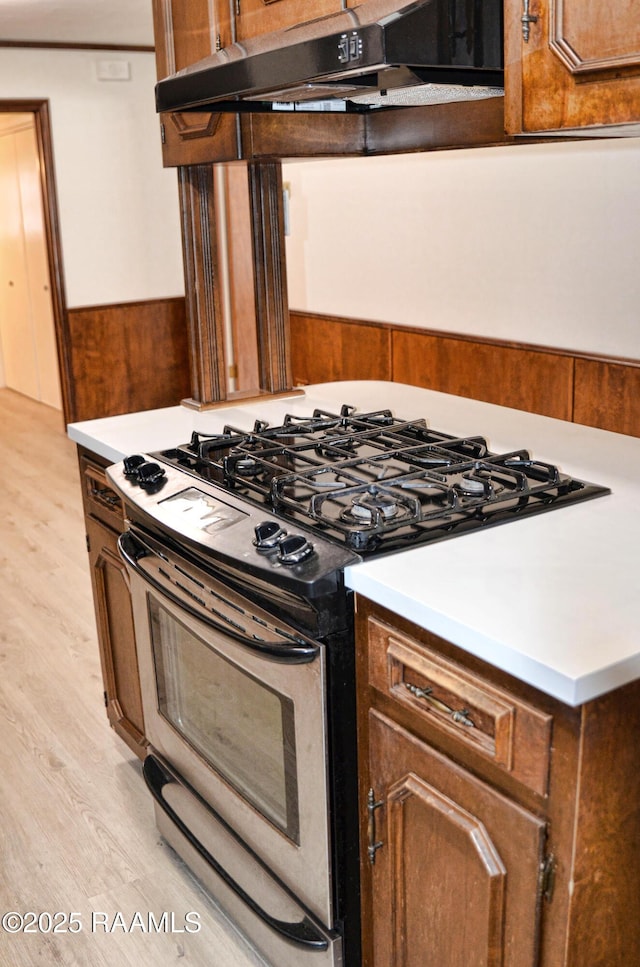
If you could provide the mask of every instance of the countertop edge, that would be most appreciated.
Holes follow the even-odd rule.
[[[552,697],[572,707],[577,707],[629,683],[640,676],[640,654],[575,677],[567,675],[497,639],[489,637],[452,616],[445,614],[370,577],[364,571],[366,565],[356,564],[345,569],[345,583],[351,590],[422,628],[442,638],[473,656]]]

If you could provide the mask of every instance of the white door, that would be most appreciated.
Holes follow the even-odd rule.
[[[6,386],[56,408],[61,409],[61,395],[47,255],[39,160],[34,121],[31,116],[30,123],[0,136],[0,337]]]

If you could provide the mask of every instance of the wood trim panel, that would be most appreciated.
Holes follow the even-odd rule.
[[[224,329],[218,281],[218,260],[213,166],[203,166],[187,166],[179,168],[178,175],[182,221],[182,236],[185,277],[187,321],[189,336],[189,355],[191,371],[191,397],[196,405],[224,399],[228,395],[224,351]]]
[[[391,380],[391,330],[387,327],[350,320],[330,318],[295,312],[291,314],[291,351],[293,384],[297,385],[346,379]]]
[[[291,353],[294,385],[345,379],[369,379],[392,380],[468,397],[640,437],[640,361],[615,357],[594,356],[569,350],[424,330],[291,310]]]
[[[572,418],[573,362],[572,357],[522,348],[464,340],[438,335],[396,330],[393,334],[393,380],[567,420]]]
[[[164,167],[237,160],[274,160],[311,157],[368,156],[440,149],[522,143],[523,139],[515,139],[504,135],[504,108],[502,96],[480,100],[385,110],[364,115],[352,114],[260,113],[254,114],[224,115],[214,135],[208,135],[203,124],[201,136],[191,138],[188,143],[176,133],[175,126],[167,124],[167,114],[162,116],[166,130],[163,148]]]
[[[640,437],[640,364],[636,362],[623,362],[578,358],[575,363],[574,421],[579,423]]]
[[[94,50],[133,52],[154,53],[154,46],[95,43],[65,42],[37,41],[0,40],[0,48],[23,48],[46,49]]]
[[[248,171],[246,165],[231,164],[225,165],[216,165],[217,180],[216,189],[220,194],[218,208],[221,214],[218,228],[220,236],[220,247],[226,256],[226,269],[228,280],[228,306],[229,318],[227,323],[232,333],[235,391],[256,390],[260,384],[257,334],[252,221]]]
[[[419,150],[423,151],[436,149],[510,144],[512,139],[504,134],[504,97],[498,96],[493,98],[429,105],[407,109],[381,111],[366,116],[366,154],[375,155]]]
[[[189,391],[188,341],[185,320],[185,305],[183,297],[170,299],[72,309],[68,311],[70,342],[69,354],[75,401],[75,408],[70,420],[78,421],[178,404]]]
[[[640,945],[640,918],[628,914],[636,908],[640,889],[640,837],[638,833],[640,790],[640,774],[637,768],[637,737],[640,724],[640,683],[635,681],[583,706],[580,757],[580,780],[576,805],[576,819],[572,877],[571,908],[567,964],[620,965],[633,963]],[[547,963],[554,963],[556,958],[550,957]]]
[[[259,368],[260,390],[271,393],[289,390],[291,385],[289,316],[284,241],[284,224],[282,170],[280,162],[253,164],[248,165],[249,192],[253,238],[253,257]]]

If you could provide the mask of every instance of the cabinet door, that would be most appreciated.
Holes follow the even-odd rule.
[[[373,925],[373,967],[534,967],[538,960],[539,874],[545,839],[545,822],[500,794],[375,710],[369,712],[370,740],[370,780],[373,793],[369,803],[369,838],[374,861],[371,866],[373,909],[364,921]]]
[[[537,132],[625,125],[619,132],[638,135],[640,118],[640,21],[637,3],[625,0],[532,0],[505,0],[505,104],[507,133]]]
[[[131,602],[126,572],[117,552],[116,534],[95,520],[88,518],[86,522],[92,583],[106,704],[109,721],[117,733],[138,756],[144,757],[146,745]]]
[[[316,19],[341,10],[344,5],[338,0],[236,0],[236,25],[238,41]],[[345,5],[352,6],[352,2]]]

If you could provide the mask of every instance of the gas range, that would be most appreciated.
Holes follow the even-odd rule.
[[[369,556],[393,552],[546,511],[608,493],[606,488],[573,478],[522,450],[494,454],[483,436],[458,437],[431,428],[425,419],[400,419],[387,408],[363,413],[345,404],[332,413],[320,407],[310,414],[279,416],[277,427],[258,420],[250,431],[224,424],[216,434],[193,433],[191,440],[161,451],[131,455],[106,473],[125,503],[127,528],[118,543],[131,583],[146,729],[151,751],[144,768],[161,831],[270,963],[288,967],[360,967],[359,810],[353,591],[345,586],[344,569]],[[282,906],[282,883],[289,893]]]
[[[215,486],[281,519],[292,521],[364,557],[405,549],[418,544],[446,539],[480,528],[503,523],[609,493],[608,488],[567,476],[557,467],[532,457],[526,449],[500,453],[490,452],[486,439],[480,435],[461,438],[431,428],[425,419],[402,420],[386,409],[361,414],[345,403],[336,414],[317,408],[311,416],[287,415],[278,427],[257,420],[250,433],[227,424],[222,432],[209,436],[194,431],[189,442],[151,454],[141,463],[129,466],[131,477],[151,492],[162,486],[168,465]],[[275,544],[286,537],[273,523],[258,539]],[[294,558],[300,552],[292,546]]]

